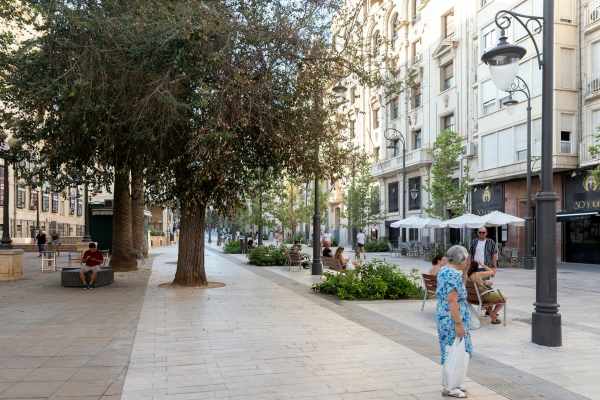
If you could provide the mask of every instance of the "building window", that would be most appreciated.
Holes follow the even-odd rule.
[[[496,111],[496,102],[497,90],[492,80],[488,80],[482,83],[482,105],[483,115],[486,115],[492,112]]]
[[[516,157],[515,161],[522,161],[526,160],[527,154],[527,124],[522,124],[515,127],[515,134],[514,132],[515,140],[515,157]]]
[[[375,57],[378,57],[380,54],[381,37],[378,30],[377,30],[373,36],[373,53]]]
[[[422,103],[422,101],[421,84],[419,83],[412,89],[411,98],[411,107],[412,109],[416,108],[421,107]]]
[[[485,51],[492,47],[496,45],[496,29],[495,25],[491,25],[483,30],[482,39],[483,37],[482,41],[483,51]]]
[[[59,193],[57,192],[53,192],[52,195],[52,213],[58,213],[59,211]]]
[[[400,153],[399,152],[399,140],[395,140],[392,142],[394,147],[393,149],[393,153],[392,157],[398,157]]]
[[[392,100],[392,105],[391,103],[392,111],[392,120],[399,118],[399,99],[397,96],[396,98]]]
[[[19,183],[17,193],[17,208],[25,208],[26,196],[26,190],[24,185]]]
[[[69,188],[69,215],[73,215],[75,214],[76,202],[76,189],[74,188]]]
[[[379,109],[375,110],[373,110],[373,128],[378,129],[380,125],[379,124]]]
[[[417,210],[421,208],[421,197],[420,190],[421,180],[420,176],[415,178],[412,178],[408,180],[409,185],[408,188],[409,210]],[[413,196],[410,191],[415,189],[417,190],[417,194],[415,199],[413,199]]]
[[[81,186],[77,186],[77,216],[82,216],[83,210],[83,201],[82,188]]]
[[[416,228],[409,228],[409,240],[412,241],[418,241],[418,229]]]
[[[350,139],[354,139],[355,135],[355,121],[350,121],[349,125],[349,129]]]
[[[388,212],[396,212],[399,210],[398,201],[398,182],[394,182],[389,184],[388,185]]]
[[[445,18],[445,38],[447,38],[453,35],[455,31],[454,16],[454,12],[449,13]]]
[[[392,23],[390,27],[392,34],[391,42],[392,46],[396,43],[398,37],[398,33],[396,28],[398,24],[398,14],[395,14],[392,19]]]
[[[371,211],[372,214],[377,214],[380,210],[380,206],[381,204],[379,194],[379,188],[376,186],[374,186],[370,188]]]
[[[446,90],[451,88],[454,87],[453,63],[454,62],[452,62],[443,67],[443,82],[444,80],[443,90]]]
[[[422,57],[422,51],[421,40],[417,40],[417,41],[413,43],[413,63],[417,63],[417,62],[421,61]]]
[[[418,130],[414,132],[414,149],[420,149],[421,147],[421,130]]]
[[[561,114],[561,153],[566,154],[572,154],[572,140],[573,124],[574,116],[570,114]]]
[[[375,163],[379,162],[380,156],[379,157],[380,149],[379,147],[375,147],[373,150],[373,162]]]
[[[444,117],[444,130],[447,130],[454,131],[454,114]]]

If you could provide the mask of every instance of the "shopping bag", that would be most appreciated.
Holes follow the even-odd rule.
[[[462,384],[466,376],[467,368],[468,368],[469,356],[465,349],[465,340],[461,338],[456,338],[451,346],[446,346],[445,352],[446,352],[443,370],[443,377],[442,381],[445,388],[448,389],[452,389],[456,388]]]
[[[470,322],[470,330],[475,330],[481,328],[482,325],[477,312],[473,306],[473,305],[469,304]]]

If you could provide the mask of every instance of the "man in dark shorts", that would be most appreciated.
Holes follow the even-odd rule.
[[[90,289],[94,289],[94,282],[104,260],[101,252],[97,250],[95,243],[89,243],[89,250],[84,253],[81,261],[86,263],[79,271],[79,275],[83,285],[83,290]],[[89,284],[86,284],[86,280],[85,273],[91,271],[92,273]]]

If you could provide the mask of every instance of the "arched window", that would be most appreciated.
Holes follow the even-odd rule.
[[[381,36],[378,30],[373,35],[373,54],[376,58],[377,57],[380,55],[380,50],[382,39],[381,41]]]
[[[393,46],[396,42],[398,37],[397,27],[398,23],[398,13],[394,14],[391,20],[390,30],[391,36],[391,40]]]

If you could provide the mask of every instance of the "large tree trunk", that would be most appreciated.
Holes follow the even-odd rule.
[[[132,167],[132,181],[131,190],[132,194],[131,199],[131,210],[132,216],[131,220],[132,226],[132,240],[134,249],[143,249],[143,257],[147,257],[148,253],[146,245],[144,226],[144,188],[143,181],[141,178],[138,167]]]
[[[204,265],[204,235],[199,235],[198,232],[203,232],[205,224],[205,205],[199,205],[191,209],[182,204],[181,209],[180,235],[179,250],[176,273],[173,283],[183,286],[205,286],[208,284]]]
[[[116,165],[114,188],[113,228],[112,255],[110,265],[115,271],[131,271],[138,270],[137,263],[137,258],[133,250],[131,200],[129,186],[129,171],[121,165]]]

